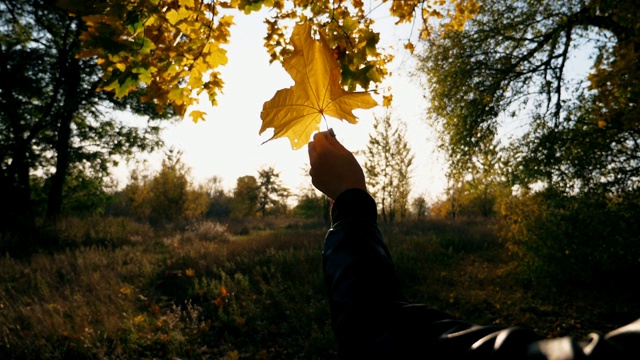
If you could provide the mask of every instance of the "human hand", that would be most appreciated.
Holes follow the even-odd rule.
[[[343,146],[332,134],[331,131],[320,132],[315,134],[312,141],[308,144],[308,151],[311,168],[309,173],[312,179],[312,184],[320,191],[333,200],[341,193],[346,190],[353,188],[358,188],[366,191],[365,177],[362,168],[352,153]]]

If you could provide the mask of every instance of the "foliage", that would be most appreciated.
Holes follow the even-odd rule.
[[[588,193],[569,196],[548,189],[537,193],[526,193],[516,197],[506,198],[501,201],[501,213],[498,224],[500,235],[510,251],[518,256],[519,262],[529,277],[542,282],[570,283],[583,282],[588,284],[613,282],[622,273],[632,276],[640,274],[640,227],[637,222],[640,211],[640,203],[637,196],[608,197],[598,193]]]
[[[638,52],[629,50],[640,46],[640,28],[636,20],[640,7],[636,1],[577,1],[551,2],[509,1],[486,1],[460,31],[434,31],[426,40],[419,70],[427,75],[431,100],[430,112],[432,119],[442,127],[442,146],[459,173],[470,167],[480,154],[496,142],[508,140],[500,132],[503,125],[517,129],[506,151],[512,182],[527,186],[539,181],[567,192],[599,190],[610,194],[623,192],[637,187],[640,174],[637,104],[638,100]],[[584,79],[571,74],[571,68],[579,66],[575,59],[585,60],[590,49],[596,56],[590,74]]]
[[[70,172],[63,188],[63,195],[61,213],[64,216],[72,216],[83,217],[104,214],[111,206],[113,199],[109,190],[113,185],[106,179],[98,175],[94,176],[86,173],[81,169],[71,168]],[[40,176],[32,175],[30,180],[31,198],[31,208],[36,219],[44,219],[47,211],[47,200],[51,185],[51,179]]]
[[[103,214],[110,200],[110,195],[108,191],[109,185],[99,176],[92,176],[76,169],[71,169],[64,187],[63,191],[62,214],[68,216],[87,216]],[[44,187],[45,193],[48,184],[45,181]]]
[[[405,217],[408,211],[411,182],[411,168],[414,158],[406,138],[406,124],[399,120],[394,127],[391,114],[387,113],[382,117],[374,117],[373,131],[369,136],[366,152],[366,159],[364,167],[368,189],[376,200],[383,217],[384,222],[393,222],[397,214],[401,218]]]
[[[385,1],[373,5],[367,10],[364,2],[357,0],[339,2],[299,0],[288,3],[282,0],[174,1],[148,0],[133,2],[118,0],[105,0],[82,4],[68,0],[60,1],[61,6],[81,18],[87,28],[82,33],[82,57],[96,57],[102,68],[105,89],[114,91],[117,96],[122,96],[135,89],[143,89],[149,101],[153,101],[161,107],[172,105],[179,115],[183,115],[188,107],[198,102],[198,94],[205,91],[213,105],[224,84],[217,69],[228,61],[223,46],[228,43],[235,9],[247,15],[267,7],[265,46],[273,61],[281,61],[293,51],[285,39],[286,28],[293,22],[308,23],[327,39],[337,58],[342,72],[342,85],[352,90],[357,86],[368,89],[370,82],[379,83],[387,74],[386,64],[393,58],[388,54],[381,53],[377,47],[380,35],[372,29],[373,21],[368,15]],[[417,12],[423,21],[422,32],[426,34],[431,28],[428,18],[448,16],[447,27],[459,29],[477,10],[478,5],[472,0],[452,1],[453,6],[447,6],[444,1],[433,4],[427,1],[392,2],[388,12],[400,22],[412,22]],[[189,114],[195,122],[205,117],[203,111],[193,110]]]
[[[324,219],[328,225],[330,201],[325,195],[320,194],[312,187],[306,187],[297,197],[297,203],[293,209],[293,215],[306,219]]]
[[[258,170],[258,188],[259,186],[257,201],[258,210],[264,218],[268,213],[272,213],[276,215],[286,213],[287,205],[287,199],[290,195],[289,190],[283,186],[279,178],[280,174],[272,167],[265,167],[265,168]]]
[[[507,182],[504,168],[496,145],[491,145],[480,151],[468,167],[463,169],[452,163],[447,174],[449,184],[445,191],[445,197],[435,203],[431,210],[433,214],[442,218],[448,218],[455,219],[460,216],[465,217],[492,217],[496,215],[496,204],[501,197],[510,195],[511,191]]]
[[[212,176],[205,182],[204,186],[208,194],[210,203],[206,213],[206,217],[220,219],[230,217],[232,198],[225,190],[222,185],[222,178],[216,176]]]
[[[489,192],[485,191],[478,193],[468,180],[458,183],[449,185],[446,190],[445,197],[432,204],[431,210],[431,214],[437,217],[455,220],[459,218],[492,217],[496,215],[495,206],[502,193],[497,192]],[[483,189],[496,188],[495,184],[484,184]]]
[[[411,209],[416,218],[417,219],[421,219],[423,217],[428,215],[430,211],[429,208],[427,201],[424,196],[419,196],[412,199],[411,204]]]
[[[236,186],[233,191],[232,216],[239,217],[251,217],[255,216],[258,208],[258,200],[260,191],[260,187],[255,177],[251,175],[248,175],[237,178]]]
[[[160,111],[171,105],[179,116],[183,116],[189,106],[198,102],[197,96],[205,91],[214,105],[216,95],[223,85],[218,67],[227,63],[226,51],[220,46],[229,42],[229,29],[233,22],[233,16],[219,16],[217,2],[165,1],[152,0],[131,2],[114,0],[85,3],[62,1],[61,6],[82,19],[86,27],[81,36],[82,50],[78,55],[83,58],[97,58],[102,71],[101,89],[114,92],[116,97],[122,97],[138,88],[145,93],[141,100],[154,103]],[[190,114],[194,121],[203,120],[204,112],[194,110]]]
[[[209,197],[204,188],[195,186],[189,177],[189,170],[181,159],[181,152],[169,149],[160,169],[155,175],[140,174],[136,171],[132,172],[130,181],[119,196],[124,203],[120,205],[120,211],[139,220],[148,221],[155,225],[167,224],[172,222],[191,221],[202,217],[209,206]]]
[[[386,0],[367,3],[361,0],[343,1],[326,1],[296,0],[290,7],[283,1],[260,0],[252,3],[253,9],[273,3],[272,9],[276,9],[266,21],[268,34],[265,39],[265,46],[271,55],[272,61],[281,60],[291,53],[290,46],[284,41],[287,24],[294,19],[310,23],[320,33],[324,35],[339,61],[342,73],[342,85],[352,91],[358,87],[368,89],[371,83],[379,83],[388,73],[386,66],[394,57],[381,51],[377,47],[380,35],[373,27],[374,21],[371,16],[372,12],[384,4]],[[439,18],[447,18],[442,26],[449,28],[458,28],[464,25],[464,22],[476,13],[478,5],[474,0],[461,0],[451,1],[449,5],[444,1],[410,0],[412,1],[391,1],[388,9],[391,16],[397,19],[397,23],[412,22],[419,18],[423,21],[419,24],[421,36],[425,36],[433,30],[434,26],[430,19]],[[413,49],[413,45],[409,39],[405,47],[409,50]],[[247,4],[243,0],[239,4]]]
[[[188,177],[189,173],[188,169],[181,160],[181,153],[169,151],[162,163],[162,166],[158,174],[153,177],[149,185],[149,189],[151,196],[149,200],[151,208],[150,219],[153,223],[163,223],[188,219],[195,219],[202,216],[208,206],[208,198],[203,190],[195,188]]]
[[[200,241],[206,241],[213,242],[213,241],[226,243],[230,241],[230,235],[227,230],[227,226],[217,222],[209,221],[202,221],[191,224],[181,236],[180,243]]]
[[[318,130],[322,117],[329,116],[352,123],[356,123],[357,119],[351,111],[356,108],[368,109],[377,105],[369,93],[365,92],[347,92],[340,85],[341,75],[340,66],[327,42],[321,33],[319,41],[314,40],[311,35],[311,26],[307,24],[295,26],[290,42],[293,46],[293,54],[283,59],[283,66],[295,81],[295,85],[289,88],[278,90],[272,99],[264,103],[261,117],[263,122],[260,130],[260,134],[268,128],[274,128],[274,133],[271,139],[285,136],[289,138],[293,149],[299,149],[308,143],[312,134]]]
[[[56,6],[53,1],[25,0],[21,1],[1,1],[0,9],[0,79],[0,148],[0,197],[5,200],[0,208],[0,231],[19,231],[26,237],[35,225],[30,178],[33,173],[48,178],[48,191],[46,195],[47,217],[52,220],[62,212],[64,185],[70,169],[76,174],[81,172],[100,181],[117,157],[130,157],[134,152],[155,149],[160,143],[158,138],[159,128],[151,121],[145,129],[132,126],[104,114],[113,110],[126,110],[155,119],[163,119],[174,115],[170,109],[162,115],[144,106],[138,106],[139,93],[133,92],[123,99],[115,99],[108,93],[96,91],[100,85],[100,70],[95,59],[78,58],[81,48],[80,36],[86,25],[80,18]]]

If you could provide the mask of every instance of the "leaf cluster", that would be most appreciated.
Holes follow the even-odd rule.
[[[389,75],[387,64],[394,58],[389,52],[379,48],[380,34],[374,28],[373,12],[388,0],[379,0],[367,6],[363,0],[339,1],[285,0],[99,0],[80,3],[69,0],[61,0],[57,4],[82,20],[82,47],[81,58],[96,58],[103,71],[101,89],[114,92],[117,97],[122,97],[136,89],[144,89],[143,101],[155,103],[159,113],[170,105],[179,116],[184,116],[189,107],[198,103],[199,95],[205,93],[214,106],[224,84],[218,68],[228,63],[224,44],[229,43],[234,12],[249,14],[265,9],[269,10],[264,20],[267,30],[264,44],[272,62],[281,61],[294,52],[292,44],[286,40],[292,23],[309,23],[315,30],[317,35],[325,37],[340,65],[340,85],[351,92],[357,88],[368,89]],[[437,1],[409,0],[405,1],[389,1],[388,12],[401,23],[421,21],[420,30],[423,37],[432,32],[433,24],[429,19],[442,18],[446,28],[458,30],[477,12],[478,6],[475,0]],[[203,120],[206,114],[198,109],[188,113],[194,121]],[[409,39],[406,48],[412,50],[414,46]]]
[[[197,104],[199,95],[205,92],[214,105],[223,82],[216,68],[227,63],[226,51],[220,46],[229,42],[232,16],[220,15],[220,6],[215,2],[206,2],[190,0],[172,1],[149,0],[132,2],[112,0],[80,4],[69,1],[62,1],[60,5],[81,18],[86,29],[81,36],[83,51],[78,54],[83,58],[96,58],[103,71],[101,89],[114,92],[117,98],[123,97],[135,89],[144,89],[143,102],[153,102],[160,112],[170,104],[179,116],[183,116],[190,105]],[[202,119],[204,114],[194,113],[194,121]]]
[[[600,188],[606,192],[616,192],[637,187],[640,174],[637,110],[638,95],[638,57],[631,49],[640,46],[640,34],[637,23],[630,21],[630,14],[638,14],[640,8],[635,2],[583,1],[553,2],[494,1],[485,3],[461,31],[436,31],[427,38],[420,71],[427,74],[431,99],[430,116],[441,128],[441,145],[449,157],[455,173],[463,173],[472,166],[484,150],[501,143],[506,146],[501,151],[513,182],[525,185],[540,182],[570,191]],[[570,74],[577,58],[584,62],[589,48],[596,55],[591,74],[586,77],[576,77]]]

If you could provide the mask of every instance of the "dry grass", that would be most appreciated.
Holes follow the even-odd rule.
[[[58,228],[62,249],[21,259],[6,256],[0,259],[0,359],[119,358],[244,359],[332,359],[336,357],[321,272],[320,255],[325,229],[321,224],[275,222],[222,224],[199,223],[182,232],[164,233],[120,219],[80,221],[72,218]],[[592,330],[605,331],[634,319],[634,301],[621,297],[613,301],[576,288],[573,295],[521,282],[511,265],[512,261],[486,222],[445,223],[439,220],[382,227],[409,299],[435,306],[476,322],[527,326],[545,335],[582,334]]]

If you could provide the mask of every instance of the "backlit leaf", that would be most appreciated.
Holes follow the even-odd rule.
[[[313,39],[311,35],[311,26],[305,23],[296,25],[291,37],[294,53],[283,60],[283,66],[295,81],[295,86],[277,91],[272,99],[264,103],[261,114],[262,124],[260,134],[269,128],[274,128],[274,133],[270,140],[285,136],[289,138],[293,149],[298,149],[307,144],[312,134],[319,129],[319,125],[323,116],[329,116],[356,124],[357,120],[352,111],[357,108],[367,109],[378,105],[368,92],[350,92],[343,89],[340,84],[341,80],[341,69],[330,48],[321,34],[319,41]]]
[[[170,10],[166,15],[167,20],[173,25],[184,19],[189,17],[190,13],[189,11],[181,7],[178,11],[174,10]]]
[[[200,120],[205,121],[204,115],[205,117],[206,113],[206,112],[201,111],[197,110],[194,110],[190,112],[189,115],[192,119],[193,122],[196,123]]]

